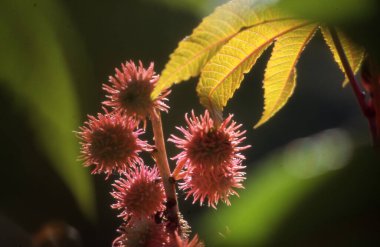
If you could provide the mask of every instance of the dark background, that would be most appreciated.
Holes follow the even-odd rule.
[[[28,117],[19,105],[19,100],[7,87],[0,85],[0,110],[1,114],[0,131],[1,159],[0,202],[0,246],[28,246],[31,237],[44,239],[51,235],[46,233],[46,229],[52,230],[56,239],[73,239],[72,247],[77,240],[84,246],[109,246],[117,235],[116,230],[121,221],[110,207],[113,200],[110,195],[112,180],[105,180],[102,175],[92,177],[95,182],[97,216],[92,222],[82,213],[70,191],[51,165],[44,151],[39,144],[34,129],[30,126]],[[99,1],[82,1],[66,0],[61,3],[71,21],[61,25],[66,31],[75,30],[79,35],[87,63],[83,64],[75,60],[76,54],[70,48],[70,44],[66,44],[67,58],[71,67],[81,108],[81,119],[85,120],[87,114],[96,114],[100,109],[100,102],[105,99],[101,86],[120,64],[126,60],[141,60],[146,64],[154,60],[157,73],[161,71],[178,42],[192,31],[205,13],[209,13],[211,9],[200,12],[175,7],[155,1],[135,1],[121,0]],[[247,142],[253,146],[246,154],[248,167],[248,175],[253,175],[259,160],[267,156],[274,150],[297,138],[308,136],[330,128],[343,128],[349,132],[356,145],[369,145],[370,141],[366,120],[362,115],[349,86],[342,88],[343,76],[335,63],[319,32],[310,43],[299,61],[297,85],[294,95],[285,107],[268,123],[258,129],[251,128],[259,118],[263,107],[263,91],[261,83],[266,62],[270,54],[270,49],[262,56],[252,71],[246,77],[242,85],[225,110],[225,114],[233,112],[236,121],[242,123],[247,132]],[[203,111],[198,101],[195,91],[196,79],[174,86],[169,99],[171,109],[169,114],[163,114],[164,130],[165,134],[176,133],[175,126],[184,125],[184,114],[194,109],[198,114]],[[344,24],[353,39],[366,45],[375,55],[377,51],[374,43],[378,17],[363,22]],[[183,193],[179,192],[180,206],[185,217],[192,225],[199,217],[214,209],[191,204],[191,200],[185,201]],[[26,8],[41,8],[39,1],[25,1]],[[168,156],[174,156],[177,151],[172,144],[168,144]],[[295,218],[308,219],[308,211],[301,211]],[[283,223],[285,230],[294,220],[289,216],[288,220]],[[372,193],[367,190],[368,197],[378,197],[376,189]],[[379,212],[375,210],[371,219],[379,220]],[[318,193],[307,200],[317,200],[322,197]],[[374,224],[370,229],[379,232],[379,225]],[[193,232],[199,232],[202,236],[200,227],[195,227]],[[298,246],[311,246],[301,241]],[[280,236],[280,239],[287,239],[289,235]],[[331,246],[322,241],[320,246]],[[279,246],[280,240],[270,246]],[[147,138],[151,135],[148,127]],[[372,188],[380,188],[375,183]],[[324,239],[323,235],[317,239]]]

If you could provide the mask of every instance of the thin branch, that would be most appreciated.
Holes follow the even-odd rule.
[[[162,125],[161,116],[159,111],[154,110],[151,115],[151,119],[154,136],[155,144],[157,151],[155,157],[157,166],[161,176],[167,198],[166,209],[166,215],[169,222],[168,229],[173,232],[177,230],[180,235],[180,231],[181,232],[179,220],[179,213],[178,202],[176,194],[175,183],[174,184],[170,173],[170,169],[167,157],[164,138],[163,130]]]

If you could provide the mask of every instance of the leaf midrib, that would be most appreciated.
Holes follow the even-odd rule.
[[[287,76],[286,82],[288,82],[296,65],[296,64],[298,61],[305,45],[309,42],[311,38],[314,34],[318,28],[319,27],[317,24],[316,26],[309,34],[303,43],[300,47],[300,49],[297,53],[297,54],[296,58],[295,58],[290,70],[289,74]],[[277,101],[274,108],[273,106],[269,114],[271,114],[273,113],[273,109],[275,109],[277,108],[279,104],[279,100],[277,100]],[[284,93],[284,88],[286,87],[287,83],[285,83],[284,87],[282,87],[281,93],[279,98],[282,98]]]
[[[186,60],[188,61],[181,66],[180,66],[175,70],[171,73],[172,75],[166,78],[166,81],[170,81],[169,79],[173,78],[175,76],[183,70],[191,63],[195,60],[200,56],[207,53],[207,51],[209,51],[215,47],[226,42],[231,39],[235,36],[239,34],[241,32],[247,29],[262,25],[273,22],[288,20],[295,19],[293,18],[279,18],[277,19],[269,20],[260,22],[250,26],[243,27],[235,33],[232,34],[219,41],[212,44],[208,46],[201,50],[193,56],[191,57],[193,58]]]
[[[299,28],[306,26],[310,24],[310,22],[307,22],[291,28],[288,29],[288,30],[281,32],[278,34],[269,39],[265,42],[259,46],[250,53],[235,66],[221,81],[212,88],[210,92],[207,96],[208,100],[211,104],[212,101],[211,98],[213,94],[218,87],[223,84],[226,79],[233,73],[235,72],[237,68],[238,68],[248,59],[255,53],[262,49],[265,45],[267,45],[272,42],[273,42],[273,40],[280,36],[292,31],[293,31]]]

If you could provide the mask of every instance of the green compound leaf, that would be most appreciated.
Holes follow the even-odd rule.
[[[241,32],[233,38],[225,45],[221,49],[205,66],[202,71],[200,80],[197,87],[197,91],[201,102],[206,108],[213,108],[220,111],[225,107],[228,101],[239,87],[246,73],[250,70],[265,49],[282,36],[307,25],[307,22],[295,20],[284,20],[280,22],[267,23],[249,28]]]
[[[89,172],[76,160],[79,152],[78,140],[74,137],[73,130],[78,130],[80,113],[73,80],[63,48],[64,41],[58,39],[58,34],[63,24],[68,22],[62,8],[57,2],[49,0],[26,1],[22,0],[7,0],[0,3],[0,35],[1,39],[0,50],[1,57],[0,62],[0,77],[4,87],[8,87],[18,100],[18,104],[26,111],[37,135],[38,140],[60,176],[71,190],[84,214],[89,217],[95,217],[95,203],[92,183]],[[65,40],[70,39],[72,46],[76,44],[75,38],[66,35]]]
[[[264,8],[254,0],[235,0],[219,7],[209,16],[203,19],[200,25],[194,30],[192,34],[181,41],[175,51],[170,55],[170,59],[162,73],[155,89],[152,93],[152,98],[156,98],[162,90],[169,88],[175,83],[179,83],[192,77],[199,75],[202,68],[210,58],[214,56],[219,49],[230,39],[236,35],[242,28],[252,26],[258,25],[269,22],[276,22],[282,20],[286,16],[279,13],[277,10]]]
[[[197,89],[200,102],[216,116],[221,116],[221,112],[240,85],[244,78],[244,74],[248,73],[262,54],[271,44],[276,43],[271,58],[267,66],[263,83],[265,105],[263,114],[255,127],[259,127],[275,115],[287,102],[294,90],[296,83],[296,65],[303,50],[319,27],[319,23],[296,18],[284,10],[289,10],[281,3],[271,6],[260,4],[264,1],[244,0],[234,0],[216,9],[214,13],[204,19],[200,25],[194,30],[191,36],[185,38],[171,56],[153,93],[152,98],[157,97],[161,91],[170,87],[175,84],[201,74]],[[339,37],[353,71],[358,72],[364,56],[364,50],[351,42],[340,32]],[[335,60],[342,70],[342,65],[329,33],[322,29],[325,40],[333,54]],[[297,4],[302,3],[296,0]],[[314,1],[312,5],[318,3]]]

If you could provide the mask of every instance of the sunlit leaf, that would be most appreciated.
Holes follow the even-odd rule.
[[[309,24],[303,21],[289,20],[284,20],[280,22],[267,23],[249,28],[241,32],[224,45],[218,53],[206,64],[202,71],[200,81],[197,87],[197,91],[201,102],[206,108],[213,108],[218,110],[222,110],[239,86],[244,77],[244,73],[247,73],[252,67],[265,49],[277,39],[284,35],[297,29],[305,26]]]
[[[17,99],[19,105],[26,111],[35,130],[37,138],[58,173],[72,192],[84,213],[88,216],[94,216],[95,210],[94,196],[90,174],[76,161],[79,149],[77,141],[72,131],[78,129],[79,123],[79,106],[71,73],[63,49],[64,41],[59,40],[58,29],[63,27],[59,25],[59,21],[66,20],[64,9],[57,2],[48,0],[25,1],[21,0],[7,0],[0,3],[0,35],[1,39],[0,50],[0,81],[5,84],[1,87],[8,87]],[[66,35],[66,39],[75,44],[75,39]]]
[[[217,8],[214,13],[205,18],[199,26],[195,29],[191,35],[180,42],[176,50],[170,55],[170,59],[162,73],[159,81],[155,89],[152,94],[153,99],[164,89],[168,88],[174,84],[188,79],[195,76],[199,75],[201,69],[206,63],[226,42],[237,34],[239,30],[245,27],[263,24],[269,22],[277,22],[283,20],[284,15],[280,14],[277,10],[264,8],[254,0],[236,0],[228,3]]]
[[[316,31],[319,26],[313,25],[307,26],[288,33],[278,38],[276,42],[270,59],[267,65],[264,77],[263,85],[264,91],[264,111],[261,118],[255,127],[258,127],[267,121],[278,111],[284,106],[289,98],[292,94],[296,84],[296,65],[302,52]]]
[[[203,218],[200,224],[208,226],[203,229],[207,244],[211,246],[263,246],[271,240],[272,235],[290,212],[293,212],[297,205],[308,195],[329,179],[334,179],[339,169],[343,170],[351,158],[352,150],[352,142],[345,132],[338,130],[329,130],[315,136],[301,139],[294,141],[281,150],[271,155],[263,161],[254,164],[258,168],[250,173],[245,185],[246,189],[240,192],[240,198],[233,198],[231,206],[218,206],[218,212],[211,212]]]
[[[267,121],[286,104],[296,85],[296,64],[303,50],[312,37],[319,25],[315,22],[298,19],[283,11],[292,9],[291,1],[282,1],[275,7],[261,4],[269,1],[260,1],[260,6],[255,0],[236,0],[228,3],[216,9],[214,13],[204,19],[200,25],[194,30],[192,35],[180,42],[178,47],[171,56],[151,97],[156,97],[162,90],[168,88],[174,84],[201,74],[200,80],[197,86],[197,91],[201,103],[215,114],[220,115],[228,101],[239,87],[244,78],[244,74],[248,73],[261,55],[272,43],[276,43],[270,60],[267,66],[263,84],[265,104],[263,115],[255,127],[259,126]],[[343,34],[338,33],[350,64],[355,72],[359,70],[364,54],[364,50],[355,46]],[[326,42],[330,48],[339,67],[343,69],[340,59],[332,42],[330,34],[322,29]],[[309,7],[320,4],[313,1]]]
[[[358,46],[348,39],[346,35],[345,36],[342,32],[338,32],[338,36],[343,48],[348,61],[354,73],[357,73],[359,70],[364,57],[364,50],[363,48]],[[333,55],[335,61],[338,65],[340,69],[345,75],[344,86],[348,81],[343,65],[333,41],[330,33],[328,29],[324,27],[322,28],[321,28],[323,36]]]

